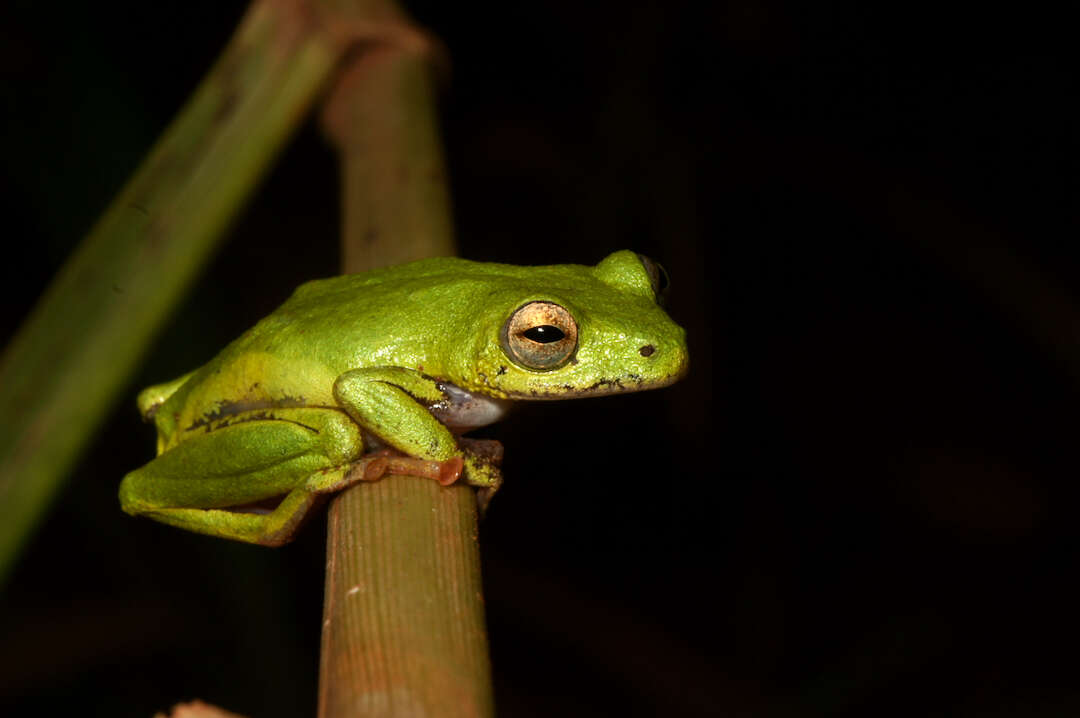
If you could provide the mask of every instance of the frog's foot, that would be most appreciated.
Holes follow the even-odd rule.
[[[352,463],[348,471],[332,470],[317,473],[307,480],[306,490],[314,494],[328,494],[338,492],[360,482],[378,481],[387,475],[405,475],[433,479],[443,486],[452,485],[461,478],[469,485],[478,487],[478,503],[483,511],[502,482],[500,467],[504,449],[499,441],[461,438],[460,443],[464,454],[444,461],[427,460],[409,456],[390,448],[383,448],[366,454],[360,459]]]
[[[483,516],[491,500],[503,482],[503,478],[500,468],[504,452],[502,444],[495,440],[463,438],[459,440],[464,453],[465,482],[478,488],[477,495],[478,508]]]
[[[384,448],[367,454],[351,464],[347,472],[341,473],[330,471],[314,475],[308,480],[307,487],[308,491],[319,494],[328,494],[338,492],[360,482],[370,482],[377,481],[389,474],[406,475],[432,479],[444,486],[452,485],[461,476],[465,461],[460,457],[454,457],[445,461],[426,460],[408,456],[389,448]]]
[[[449,486],[458,480],[462,473],[464,462],[461,457],[454,457],[445,461],[426,460],[408,456],[387,448],[364,457],[358,464],[364,464],[357,469],[363,472],[362,480],[367,481],[379,480],[387,474],[409,475],[436,480],[443,486]]]

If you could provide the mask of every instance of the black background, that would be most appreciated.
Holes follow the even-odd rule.
[[[1079,377],[1076,78],[1068,64],[1070,23],[1025,7],[777,2],[713,3],[414,3],[412,14],[446,42],[453,62],[441,109],[462,256],[515,263],[595,262],[614,249],[631,247],[664,263],[674,281],[669,311],[690,333],[692,373],[664,392],[533,406],[481,434],[504,441],[508,482],[481,528],[490,637],[501,716],[1080,715],[1077,662],[1075,383]],[[127,399],[115,408],[37,534],[0,599],[0,714],[25,715],[82,709],[92,715],[143,716],[194,696],[258,718],[314,713],[322,593],[323,521],[277,552],[190,535],[120,514],[114,494],[121,475],[151,458],[154,437]],[[2,192],[5,202],[2,331],[8,335],[220,51],[243,11],[242,2],[44,4],[7,2],[0,18]],[[337,272],[336,158],[311,122],[280,159],[224,247],[155,343],[126,395],[200,365],[307,279]]]

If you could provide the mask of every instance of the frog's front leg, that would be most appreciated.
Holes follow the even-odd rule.
[[[333,391],[337,401],[359,425],[399,451],[414,457],[446,463],[460,460],[465,482],[483,489],[481,504],[485,505],[501,482],[497,459],[493,459],[489,452],[471,450],[467,441],[464,450],[452,432],[429,412],[428,407],[447,398],[436,381],[410,369],[398,367],[373,367],[347,371],[335,381]]]
[[[131,515],[142,515],[192,531],[253,543],[277,545],[288,541],[321,494],[338,490],[357,480],[372,477],[365,474],[366,462],[354,463],[363,451],[361,431],[354,422],[340,410],[328,408],[289,408],[244,412],[186,430],[193,434],[124,478],[119,491],[122,508]],[[284,496],[278,507],[266,513],[236,511],[236,507]]]

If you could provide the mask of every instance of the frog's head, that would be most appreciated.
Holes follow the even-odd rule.
[[[463,383],[475,390],[496,396],[520,399],[561,399],[650,389],[669,385],[687,373],[688,359],[684,330],[672,321],[660,305],[668,283],[665,271],[652,260],[629,251],[618,251],[592,267],[573,265],[523,268],[520,274],[489,288],[478,321],[483,337],[475,337],[470,357],[459,366]]]

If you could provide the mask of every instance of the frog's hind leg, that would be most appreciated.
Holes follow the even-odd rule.
[[[140,413],[144,419],[150,420],[161,405],[195,374],[194,370],[168,382],[150,386],[140,392],[136,401]]]
[[[341,488],[350,482],[350,469],[363,450],[360,428],[340,410],[325,408],[286,408],[236,414],[191,430],[196,433],[124,478],[120,488],[121,505],[128,514],[145,516],[192,531],[258,544],[275,545],[287,542],[321,495]],[[229,509],[284,496],[277,507],[265,514]]]
[[[220,509],[161,508],[140,512],[145,516],[167,524],[191,531],[244,542],[270,546],[278,546],[291,541],[320,498],[320,494],[307,491],[303,486],[289,492],[276,508],[266,513]]]
[[[461,461],[436,462],[395,455],[390,452],[378,452],[350,464],[318,471],[308,477],[302,485],[291,490],[273,510],[261,510],[254,505],[236,506],[226,509],[172,508],[137,508],[122,499],[125,512],[141,515],[190,531],[268,546],[279,546],[292,540],[300,526],[323,497],[342,490],[360,481],[375,481],[389,473],[402,474],[433,479],[444,485],[454,483],[461,471]]]

